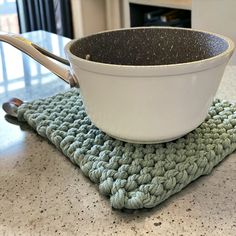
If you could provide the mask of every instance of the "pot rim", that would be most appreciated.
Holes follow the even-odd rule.
[[[217,66],[228,61],[230,57],[233,53],[235,46],[234,42],[229,38],[220,34],[215,33],[207,31],[194,29],[190,28],[172,27],[166,27],[152,26],[150,27],[140,27],[124,28],[113,30],[109,30],[103,31],[96,33],[83,37],[84,38],[96,35],[110,32],[130,30],[137,29],[165,29],[182,30],[198,32],[209,34],[220,38],[226,41],[228,45],[227,49],[215,56],[200,60],[188,62],[171,64],[157,65],[126,65],[112,64],[100,62],[90,61],[77,56],[72,53],[70,49],[73,44],[83,38],[74,39],[67,43],[64,49],[67,56],[69,60],[72,65],[77,66],[84,70],[107,74],[115,74],[119,76],[127,75],[136,77],[146,75],[148,76],[159,75],[157,76],[182,74],[206,70]]]

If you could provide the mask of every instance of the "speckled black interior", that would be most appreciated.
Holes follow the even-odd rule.
[[[103,63],[123,65],[160,65],[184,63],[206,59],[217,55],[225,51],[228,47],[228,43],[222,38],[206,33],[182,29],[168,28],[137,28],[133,29],[116,31],[102,33],[90,36],[80,39],[73,44],[70,49],[73,54],[79,57],[93,61]]]

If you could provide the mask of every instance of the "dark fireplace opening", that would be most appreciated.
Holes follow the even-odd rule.
[[[191,28],[191,10],[176,9],[172,8],[152,6],[139,4],[130,3],[130,15],[131,27],[152,26],[169,26],[176,27]]]

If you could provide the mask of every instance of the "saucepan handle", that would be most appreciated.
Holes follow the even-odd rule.
[[[9,115],[13,117],[17,117],[17,108],[24,103],[23,101],[17,98],[13,98],[11,99],[7,102],[3,103],[2,107],[5,112]]]
[[[61,65],[52,61],[47,57],[50,57],[64,64],[69,64],[68,61],[53,54],[44,49],[41,48],[30,41],[20,36],[15,34],[5,33],[0,33],[0,41],[1,41],[5,42],[11,45],[30,56],[31,57],[51,71],[53,73],[66,82],[70,84],[71,87],[77,87],[79,86],[78,82],[74,76],[73,76],[68,67],[68,66]]]

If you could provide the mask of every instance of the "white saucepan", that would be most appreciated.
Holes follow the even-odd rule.
[[[201,124],[204,120],[218,88],[226,65],[234,51],[234,43],[227,37],[207,32],[190,29],[163,27],[142,27],[102,32],[79,39],[73,40],[66,45],[65,50],[70,67],[65,68],[47,57],[52,57],[66,64],[66,60],[56,57],[20,36],[8,34],[0,34],[0,40],[8,43],[23,51],[73,86],[79,86],[89,119],[100,129],[113,137],[130,142],[143,143],[158,143],[175,139],[186,134]]]

